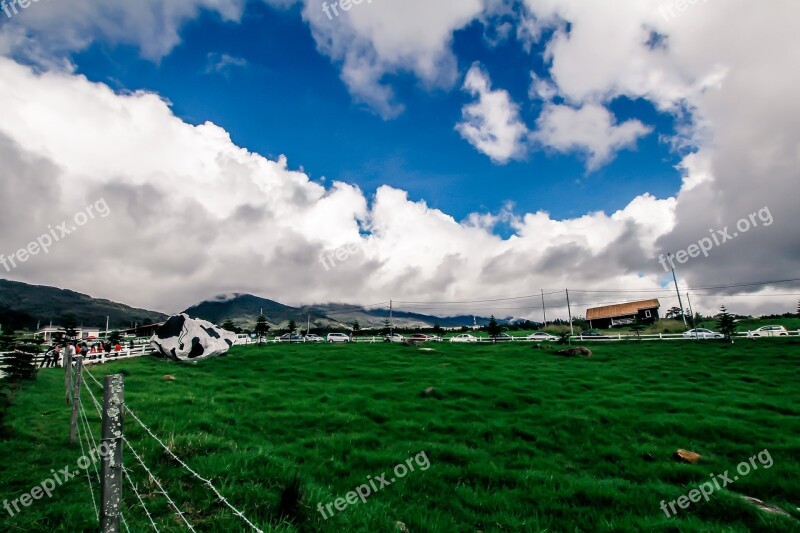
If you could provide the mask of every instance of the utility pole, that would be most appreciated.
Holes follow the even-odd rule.
[[[571,309],[568,289],[565,289],[568,308],[569,318],[570,327],[571,335],[574,335],[574,331],[573,326]]]
[[[543,289],[541,289],[542,307],[543,314],[543,318],[544,322],[543,323],[543,327],[546,327],[547,320],[546,319],[546,310],[544,296]]]
[[[694,328],[696,328],[695,317],[690,299],[689,293],[688,290],[686,294],[687,300],[687,304],[688,304],[691,316],[693,329]]]
[[[307,316],[307,327],[306,334],[307,336],[310,332],[310,312]]]
[[[107,316],[107,320],[105,334],[105,338],[108,339],[109,333],[109,316]]]
[[[390,300],[390,315],[389,319],[390,323],[390,338],[392,334],[393,336],[393,302],[394,301]]]
[[[681,310],[684,324],[685,327],[688,327],[687,322],[685,315],[685,311],[682,304],[681,295],[679,289],[676,275],[674,265],[671,259],[672,257],[671,253],[668,253],[668,257],[672,272],[673,278],[678,299],[679,306]]]

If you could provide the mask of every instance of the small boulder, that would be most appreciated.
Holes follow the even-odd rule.
[[[702,456],[700,454],[682,449],[678,449],[673,455],[673,458],[678,461],[690,464],[697,464]]]
[[[174,381],[176,378],[174,376],[170,375],[164,375],[162,378],[162,380],[169,381]]]
[[[420,395],[421,397],[426,398],[432,398],[439,399],[443,398],[443,394],[433,387],[427,387]]]
[[[570,348],[557,351],[555,354],[560,356],[569,357],[591,357],[592,353],[589,349],[581,346],[580,346]]]

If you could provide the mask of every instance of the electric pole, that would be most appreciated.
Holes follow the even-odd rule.
[[[544,322],[543,323],[543,327],[546,327],[547,320],[546,319],[546,309],[545,305],[543,289],[541,289],[542,307],[543,314],[543,318]]]
[[[569,319],[571,335],[575,336],[574,335],[574,331],[573,326],[571,309],[568,289],[565,289],[568,308]]]
[[[689,293],[688,290],[686,294],[687,300],[687,304],[688,304],[691,316],[693,329],[694,328],[696,328],[695,317],[690,299]]]
[[[390,315],[389,319],[390,323],[390,338],[393,334],[393,302],[394,301],[390,300]]]
[[[685,315],[685,311],[682,304],[681,294],[680,294],[676,275],[674,265],[671,259],[672,257],[671,253],[667,254],[671,268],[679,305],[682,315],[685,328],[688,327],[687,321]]]

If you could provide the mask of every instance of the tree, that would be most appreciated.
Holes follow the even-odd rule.
[[[360,333],[361,329],[359,322],[357,320],[353,322],[352,326],[353,336],[356,336]]]
[[[62,321],[65,331],[64,335],[67,341],[75,341],[77,338],[77,319],[73,314],[69,313],[62,316]]]
[[[491,315],[490,320],[487,326],[487,331],[490,337],[495,337],[499,335],[502,331],[501,327],[498,324],[494,316],[495,315]]]
[[[292,342],[292,338],[297,328],[296,324],[294,320],[290,320],[288,324],[288,328],[287,328],[290,335],[289,340],[291,342]]]
[[[676,307],[671,307],[667,312],[665,318],[670,319],[682,319],[682,318],[684,314],[682,310],[680,308]]]
[[[230,332],[237,333],[241,330],[235,326],[231,319],[226,319],[223,323],[221,327],[223,329]]]
[[[441,335],[444,331],[440,325],[439,323],[435,323],[433,327],[433,333],[437,335]]]
[[[262,337],[265,337],[270,329],[270,325],[267,323],[266,318],[262,313],[258,318],[254,330],[258,337],[258,343],[260,346]]]
[[[641,340],[640,333],[645,329],[645,325],[642,323],[641,319],[638,315],[635,319],[633,326],[631,328],[632,331],[634,331],[638,340]]]
[[[734,315],[728,312],[727,308],[723,305],[718,316],[717,327],[727,340],[731,340],[733,343],[733,336],[736,328]]]
[[[116,343],[121,341],[122,337],[121,333],[117,330],[113,330],[115,331],[110,332],[108,340],[112,345],[116,344]]]
[[[382,330],[382,335],[389,335],[391,332],[391,325],[389,320],[388,319],[384,321],[384,324]]]

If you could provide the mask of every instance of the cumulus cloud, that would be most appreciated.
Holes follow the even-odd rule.
[[[202,10],[214,12],[225,21],[239,21],[244,8],[245,0],[139,0],[135,2],[98,2],[94,0],[73,0],[69,2],[47,2],[33,3],[29,7],[0,26],[0,53],[49,67],[68,65],[68,53],[84,50],[93,42],[101,40],[115,44],[129,44],[138,47],[143,57],[156,62],[169,53],[180,41],[179,29],[184,23],[197,17]]]
[[[463,88],[467,92],[477,98],[476,102],[466,105],[462,111],[462,120],[455,129],[471,144],[478,150],[488,156],[494,161],[502,164],[524,155],[526,137],[529,131],[521,120],[518,107],[512,100],[507,91],[501,90],[492,90],[489,77],[478,64],[474,64],[467,74]]]
[[[617,125],[612,114],[603,106],[588,104],[578,109],[569,106],[552,104],[546,106],[537,121],[537,130],[533,138],[544,146],[561,152],[580,151],[587,153],[587,168],[591,171],[610,161],[618,150],[634,146],[638,139],[651,132],[652,128],[646,126],[637,120],[630,120]]]
[[[0,59],[0,89],[8,102],[0,116],[0,222],[0,251],[7,255],[89,203],[104,197],[113,213],[52,250],[6,275],[13,279],[63,286],[142,306],[174,311],[216,293],[251,292],[294,303],[334,300],[369,302],[391,299],[456,299],[514,295],[544,287],[653,289],[665,282],[656,259],[659,253],[678,249],[767,205],[776,222],[679,269],[692,287],[793,277],[800,254],[795,200],[800,192],[800,111],[791,106],[800,83],[792,52],[800,47],[793,23],[800,13],[797,2],[779,1],[757,11],[746,1],[697,3],[669,20],[658,13],[658,3],[619,0],[612,11],[603,3],[578,0],[525,0],[516,31],[529,51],[546,35],[545,73],[562,101],[545,105],[536,140],[555,150],[583,150],[590,165],[601,163],[645,133],[640,122],[617,124],[605,106],[617,96],[648,100],[661,112],[680,120],[675,147],[692,152],[679,164],[684,183],[673,199],[642,195],[614,214],[594,213],[560,221],[545,213],[476,213],[463,222],[409,199],[404,191],[382,186],[373,194],[341,182],[325,188],[289,166],[286,159],[270,160],[234,145],[226,131],[214,124],[188,125],[176,117],[158,95],[141,92],[123,95],[73,74],[38,73],[9,59]],[[391,88],[392,75],[408,72],[418,78],[423,89],[454,87],[459,77],[451,45],[454,32],[483,16],[483,1],[362,3],[333,21],[311,0],[302,9],[320,51],[342,68],[342,78],[355,98],[389,119],[403,109]],[[105,4],[81,0],[67,4],[39,3],[0,27],[0,55],[67,70],[70,55],[97,40],[138,46],[143,56],[157,62],[179,42],[179,27],[205,9],[228,21],[240,18],[245,0],[184,0]],[[475,67],[464,86],[479,98],[465,115],[468,140],[499,162],[519,156],[523,124],[513,118],[514,103],[503,90],[492,90],[488,75]],[[769,288],[758,299],[712,294],[692,303],[706,312],[724,303],[739,310],[785,310],[797,302]],[[327,273],[316,261],[320,252],[346,243],[359,243],[365,251]],[[516,232],[505,240],[490,231],[502,217]],[[664,37],[652,47],[654,33]]]

